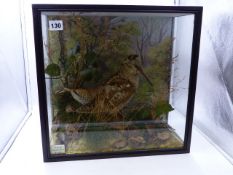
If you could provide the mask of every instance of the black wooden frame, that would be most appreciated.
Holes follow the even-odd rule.
[[[42,141],[44,161],[46,162],[63,161],[85,159],[111,158],[116,157],[121,157],[142,156],[151,155],[172,154],[189,153],[190,151],[191,138],[193,117],[195,96],[197,75],[200,40],[201,31],[202,15],[202,7],[171,6],[146,6],[124,5],[65,5],[37,4],[33,4],[32,7],[33,11],[34,31],[35,48],[36,56],[37,78],[39,97],[39,104],[41,125]],[[46,11],[56,11],[67,12],[74,11],[97,12],[126,12],[157,13],[173,13],[194,14],[194,25],[193,38],[191,60],[191,64],[189,82],[188,99],[187,108],[185,129],[184,144],[183,148],[177,149],[146,150],[134,151],[127,151],[107,153],[95,153],[79,155],[51,155],[50,152],[49,139],[48,116],[47,110],[46,91],[44,70],[43,49],[42,33],[41,18],[41,12]]]

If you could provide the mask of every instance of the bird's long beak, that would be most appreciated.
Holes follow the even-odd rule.
[[[137,65],[134,66],[137,68],[137,69],[144,77],[151,86],[153,86],[153,84],[149,78],[148,77],[143,70],[143,68],[141,66]]]

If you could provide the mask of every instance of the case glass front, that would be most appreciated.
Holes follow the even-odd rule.
[[[187,148],[187,120],[192,118],[192,114],[187,115],[189,103],[191,62],[193,49],[194,23],[195,15],[191,12],[168,13],[159,11],[147,12],[127,11],[121,12],[108,10],[85,10],[77,8],[68,10],[42,10],[37,17],[41,31],[40,41],[41,57],[37,64],[40,73],[38,80],[44,82],[39,92],[44,89],[40,97],[40,101],[46,109],[43,113],[47,115],[42,120],[46,124],[41,128],[47,130],[45,134],[47,139],[47,150],[50,157],[83,156],[103,154],[108,155],[149,151],[153,152],[174,150],[178,151]],[[187,111],[182,114],[179,109]]]

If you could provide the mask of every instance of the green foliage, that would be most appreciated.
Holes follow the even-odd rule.
[[[157,99],[157,101],[161,100],[166,101],[168,101],[170,89],[169,90],[170,82],[171,62],[171,46],[172,42],[171,38],[167,37],[169,38],[165,38],[162,42],[155,46],[150,48],[149,50],[148,57],[150,58],[151,66],[146,69],[148,70],[146,70],[149,75],[153,76],[153,81],[154,87],[153,85],[154,91],[154,95]]]
[[[46,68],[45,71],[45,73],[52,77],[59,76],[60,76],[61,71],[59,65],[52,63],[53,64],[49,64]]]
[[[155,46],[150,48],[149,52],[149,56],[153,58],[157,58],[152,60],[154,64],[155,63],[164,64],[164,63],[167,65],[165,66],[169,66],[171,65],[167,64],[166,63],[170,63],[169,62],[171,58],[171,49],[172,39],[170,37],[166,37],[168,38],[165,38],[162,42]]]
[[[52,77],[56,76],[60,76],[60,82],[52,80],[53,91],[65,88],[78,88],[95,87],[104,82],[119,70],[120,65],[127,55],[135,53],[132,37],[141,35],[140,27],[136,21],[122,21],[118,24],[112,26],[111,21],[118,17],[93,17],[75,16],[71,17],[67,16],[56,16],[56,19],[63,19],[64,31],[54,32],[49,31],[48,35],[49,37],[48,53],[51,63],[45,69],[45,73]],[[168,103],[170,62],[171,50],[171,39],[167,38],[157,45],[148,47],[148,52],[144,53],[150,66],[145,66],[144,70],[154,84],[152,88],[145,79],[141,77],[138,89],[132,100],[130,101],[129,106],[133,106],[137,103],[147,104],[136,110],[131,109],[127,110],[126,117],[127,120],[149,120],[153,118],[152,111],[158,115],[165,114],[172,110]],[[63,94],[59,94],[53,93],[52,102],[56,111],[54,120],[71,123],[74,122],[95,122],[95,116],[90,114],[67,113],[65,108],[69,105],[76,109],[81,105],[73,99],[68,91]],[[64,63],[61,63],[61,48],[63,48]],[[151,102],[151,96],[156,96],[157,102]],[[77,52],[77,42],[81,50]],[[62,33],[63,40],[59,39]],[[163,103],[158,102],[163,101]]]
[[[153,87],[150,86],[146,80],[142,80],[141,82],[140,80],[140,84],[137,90],[137,93],[135,95],[135,101],[145,102],[146,101],[150,101],[150,98],[153,93]],[[157,85],[155,84],[154,84],[155,86]]]
[[[139,110],[133,111],[129,114],[128,115],[131,119],[132,121],[136,120],[134,121],[141,120],[146,120],[151,119],[151,109],[147,107],[144,107],[140,109]]]
[[[159,116],[163,114],[166,114],[171,111],[175,109],[167,102],[165,101],[160,101],[156,104],[155,109],[156,116]]]
[[[57,112],[54,118],[53,119],[54,121],[58,121],[62,123],[72,123],[77,121],[77,118],[75,113],[67,113],[66,110],[67,105],[72,105],[74,108],[79,106],[79,104],[73,100],[73,99],[67,91],[67,93],[57,94],[53,94],[52,97],[53,104],[55,112],[56,110]]]
[[[153,84],[153,87],[150,86],[146,80],[142,76],[137,91],[134,97],[130,103],[133,107],[135,102],[139,102],[143,104],[147,104],[147,106],[142,108],[138,111],[138,110],[130,114],[133,120],[144,120],[158,117],[163,114],[167,114],[169,112],[173,110],[173,109],[169,103],[169,91],[170,77],[171,55],[171,38],[165,38],[162,42],[150,48],[148,53],[146,53],[146,57],[151,65],[144,68],[145,73],[149,76]]]

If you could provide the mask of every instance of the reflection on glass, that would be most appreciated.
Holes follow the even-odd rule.
[[[183,140],[172,126],[168,124],[168,115],[174,108],[169,100],[173,92],[181,90],[177,87],[173,86],[171,81],[173,65],[176,61],[175,57],[172,53],[173,46],[175,41],[173,28],[174,17],[166,15],[139,15],[135,13],[128,15],[122,15],[115,13],[94,13],[55,13],[49,12],[42,15],[43,35],[46,83],[49,114],[50,142],[50,151],[53,155],[60,154],[76,154],[143,150],[153,149],[154,150],[178,148],[183,148]]]

